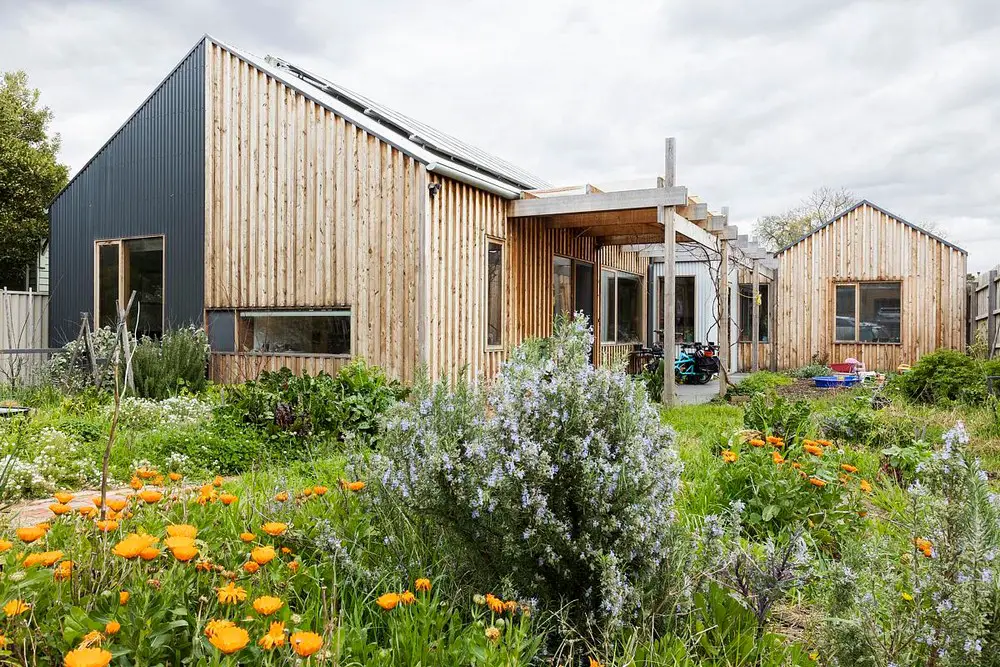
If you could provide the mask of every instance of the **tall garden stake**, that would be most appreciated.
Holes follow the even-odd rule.
[[[115,440],[120,411],[122,392],[120,370],[123,353],[125,357],[126,391],[131,387],[132,359],[135,349],[129,344],[128,315],[132,307],[137,292],[133,291],[125,308],[123,310],[120,303],[116,303],[118,311],[115,342],[111,360],[114,373],[114,406],[108,440],[103,454],[100,493],[100,516],[103,521],[106,517],[106,509],[109,460],[113,445]]]

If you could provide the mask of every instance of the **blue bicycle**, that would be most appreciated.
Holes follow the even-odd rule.
[[[718,348],[712,343],[705,345],[699,343],[683,344],[674,363],[675,380],[679,383],[697,384],[701,385],[706,384],[719,372]]]

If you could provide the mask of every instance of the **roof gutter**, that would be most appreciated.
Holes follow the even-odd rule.
[[[491,179],[487,180],[469,171],[463,170],[451,165],[436,161],[429,161],[426,166],[427,171],[438,174],[494,194],[509,200],[521,199],[521,191],[503,185]]]

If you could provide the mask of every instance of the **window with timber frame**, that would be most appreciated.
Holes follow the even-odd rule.
[[[118,320],[118,305],[124,310],[134,290],[135,297],[127,322],[128,328],[139,336],[160,337],[164,330],[164,280],[165,264],[163,235],[149,237],[102,240],[95,243],[95,277],[94,322],[97,327],[115,326]]]
[[[555,255],[553,261],[553,314],[557,317],[561,315],[570,316],[581,311],[593,325],[594,317],[594,265],[588,262]]]
[[[503,243],[497,240],[488,239],[486,263],[487,267],[486,280],[486,347],[491,348],[498,348],[503,346],[504,302],[503,273],[504,269],[503,254]]]
[[[325,310],[238,310],[238,326],[237,331],[239,351],[270,354],[294,354],[332,356],[351,356],[352,312],[348,307]]]
[[[901,282],[853,282],[835,284],[835,307],[834,342],[882,343],[895,344],[901,343]]]
[[[601,271],[601,343],[633,343],[641,341],[642,315],[642,281],[638,275],[620,271],[605,269]]]

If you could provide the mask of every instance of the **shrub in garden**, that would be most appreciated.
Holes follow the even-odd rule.
[[[382,370],[360,359],[352,362],[333,377],[322,371],[313,377],[307,373],[297,377],[287,367],[275,372],[265,372],[256,380],[231,389],[224,411],[235,419],[271,433],[311,434],[344,437],[349,434],[370,438],[377,432],[378,421],[388,407],[406,395],[406,390],[400,383],[387,377]]]
[[[800,400],[793,403],[782,397],[768,395],[764,393],[755,393],[745,409],[743,422],[746,428],[767,435],[775,436],[788,441],[796,441],[802,438],[811,426],[811,409],[808,402]]]
[[[908,371],[894,378],[894,383],[904,396],[914,401],[934,403],[963,402],[973,404],[983,401],[986,394],[986,370],[982,362],[958,351],[942,349],[924,356]]]
[[[208,339],[204,329],[192,326],[165,331],[161,339],[143,338],[136,346],[132,362],[136,389],[139,395],[146,398],[161,399],[176,395],[182,391],[199,392],[205,388],[207,381],[206,371],[209,354]]]
[[[43,374],[47,384],[66,388],[71,391],[79,391],[94,384],[88,355],[84,341],[78,338],[65,345],[62,350],[52,356],[46,366]],[[115,328],[109,326],[93,330],[92,342],[95,355],[99,363],[104,364],[110,357],[117,344]],[[103,380],[107,388],[113,383],[113,368],[108,363]]]
[[[572,602],[571,613],[581,629],[589,622],[617,624],[635,612],[643,585],[654,576],[669,550],[674,519],[672,508],[680,471],[672,430],[661,422],[643,387],[622,373],[589,364],[592,335],[584,317],[557,323],[546,359],[516,349],[487,390],[459,382],[456,386],[417,384],[410,401],[395,406],[386,422],[380,453],[372,457],[373,478],[381,480],[383,491],[418,522],[441,525],[459,561],[488,581],[507,580],[516,593],[535,595],[548,603]]]
[[[835,568],[828,593],[829,621],[827,654],[840,664],[938,665],[945,667],[993,665],[1000,649],[1000,582],[996,569],[1000,559],[1000,507],[978,462],[967,449],[968,437],[961,423],[945,435],[943,446],[919,472],[919,480],[908,489],[906,505],[897,508],[896,522],[905,528],[898,534],[878,535],[863,549],[845,559],[845,567]]]
[[[720,454],[723,465],[716,478],[721,496],[744,507],[743,524],[749,535],[763,536],[808,523],[819,538],[826,540],[857,521],[860,497],[871,484],[860,477],[848,451],[838,449],[828,441],[806,439],[785,441],[778,437],[753,432],[746,440],[736,442]]]
[[[62,432],[51,428],[32,430],[25,424],[18,424],[0,433],[0,471],[6,471],[4,494],[11,499],[41,497],[63,488],[80,488],[97,482],[100,477],[95,450]]]

